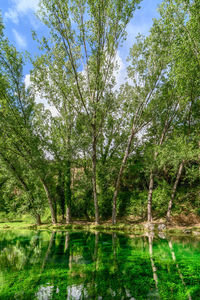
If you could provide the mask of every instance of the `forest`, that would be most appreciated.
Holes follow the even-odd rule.
[[[141,0],[41,0],[38,17],[48,29],[49,35],[42,38],[38,37],[37,32],[33,32],[33,39],[37,44],[41,54],[34,57],[29,56],[32,66],[29,87],[25,84],[23,67],[27,58],[14,47],[5,35],[5,30],[2,18],[0,24],[0,220],[14,220],[24,215],[31,216],[39,226],[42,222],[62,223],[70,224],[74,219],[92,221],[99,224],[105,220],[112,220],[112,224],[116,224],[120,218],[130,216],[151,222],[155,219],[164,218],[168,223],[176,216],[182,214],[200,216],[200,0],[164,0],[159,7],[159,18],[155,19],[148,35],[139,35],[129,51],[126,81],[118,87],[116,77],[119,65],[116,59],[117,51],[126,39],[126,29],[135,12],[139,7]],[[43,104],[36,101],[39,97],[47,100],[56,110],[55,116]]]

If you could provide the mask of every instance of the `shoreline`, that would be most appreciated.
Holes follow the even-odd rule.
[[[143,222],[135,224],[128,224],[123,222],[118,224],[114,225],[108,222],[100,223],[102,224],[97,225],[93,222],[74,221],[69,224],[65,224],[59,223],[55,225],[48,223],[40,225],[37,225],[33,223],[29,223],[21,221],[6,222],[0,221],[0,230],[47,230],[54,231],[58,230],[63,231],[74,230],[95,231],[108,232],[112,232],[139,235],[148,233],[176,235],[183,236],[190,236],[200,238],[200,224],[186,225],[188,226],[170,224],[168,225],[163,222],[153,222],[149,223],[147,222]]]

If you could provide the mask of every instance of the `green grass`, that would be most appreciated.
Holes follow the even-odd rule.
[[[71,224],[61,224],[53,225],[49,223],[38,226],[33,223],[32,223],[25,221],[2,222],[0,220],[0,229],[37,229],[41,229],[46,230],[44,229],[53,230],[57,229],[62,230],[70,230],[68,229],[77,230],[93,230],[110,231],[114,231],[129,232],[141,234],[144,230],[143,225],[129,225],[122,223],[121,223],[114,225],[106,223],[104,223],[100,225],[95,225],[94,223],[88,224],[81,224],[77,223]]]
[[[0,229],[30,229],[28,228],[35,225],[24,221],[20,221],[6,222],[1,222],[0,220]]]
[[[26,220],[16,220],[11,222],[9,221],[5,222],[0,220],[0,230],[18,230],[22,229],[39,230],[48,230],[52,231],[56,230],[60,230],[64,231],[73,230],[95,231],[97,230],[102,232],[106,232],[111,231],[109,232],[127,233],[137,235],[143,234],[148,231],[142,223],[138,224],[128,224],[121,222],[113,226],[111,223],[103,223],[99,225],[92,223],[80,223],[75,221],[71,224],[61,224],[53,225],[50,223],[46,223],[38,226],[33,222],[28,222],[26,218]],[[196,237],[196,238],[200,238],[200,228],[195,226],[191,227],[190,225],[188,233],[187,231],[187,227],[181,228],[183,227],[171,227],[167,228],[164,232],[166,234],[178,236],[192,235]],[[158,231],[155,227],[155,232],[158,233]]]

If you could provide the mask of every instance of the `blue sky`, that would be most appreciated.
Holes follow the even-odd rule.
[[[47,34],[47,30],[43,24],[36,18],[35,13],[38,7],[39,0],[0,0],[0,8],[2,12],[3,20],[6,28],[5,33],[9,39],[16,47],[20,51],[27,51],[33,56],[38,54],[37,46],[36,42],[32,40],[32,36],[31,31],[34,30],[41,36]],[[138,33],[147,35],[152,23],[152,18],[158,18],[157,7],[161,2],[161,0],[143,0],[141,3],[141,9],[136,11],[134,15],[133,19],[127,28],[128,35],[127,39],[123,45],[123,47],[119,49],[119,53],[120,57],[124,64],[129,53],[129,49],[134,42],[135,38]],[[24,70],[24,74],[29,74],[31,67],[30,63],[27,62]]]

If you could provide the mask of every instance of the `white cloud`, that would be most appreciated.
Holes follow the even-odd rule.
[[[7,19],[11,19],[13,23],[17,24],[19,20],[18,19],[18,14],[15,10],[11,9],[9,9],[5,14],[5,18]]]
[[[26,74],[25,77],[24,81],[26,89],[27,88],[29,88],[31,83],[30,78],[30,74]]]
[[[116,64],[117,62],[118,68],[118,69],[114,71],[114,75],[116,80],[116,84],[114,89],[119,91],[120,85],[124,83],[127,75],[126,68],[126,66],[122,59],[119,51],[117,51],[115,59]]]
[[[19,48],[24,49],[27,47],[27,43],[25,37],[22,36],[19,32],[14,29],[13,28],[13,32],[17,45],[18,43]]]
[[[41,104],[40,103],[44,105],[45,109],[49,110],[51,113],[53,117],[58,116],[59,114],[55,106],[49,104],[47,100],[48,99],[43,98],[38,92],[35,97],[35,101],[37,104]]]
[[[41,104],[40,103],[44,105],[45,109],[47,109],[51,112],[52,116],[57,116],[59,115],[57,109],[56,110],[55,106],[49,104],[46,98],[42,97],[42,96],[38,91],[35,96],[35,101],[37,104]],[[26,74],[25,77],[24,81],[26,89],[27,87],[28,89],[31,85],[31,83],[30,74]]]
[[[5,14],[5,18],[7,19],[11,19],[16,25],[19,21],[19,17],[33,12],[36,12],[38,8],[39,0],[12,0],[12,5]]]

